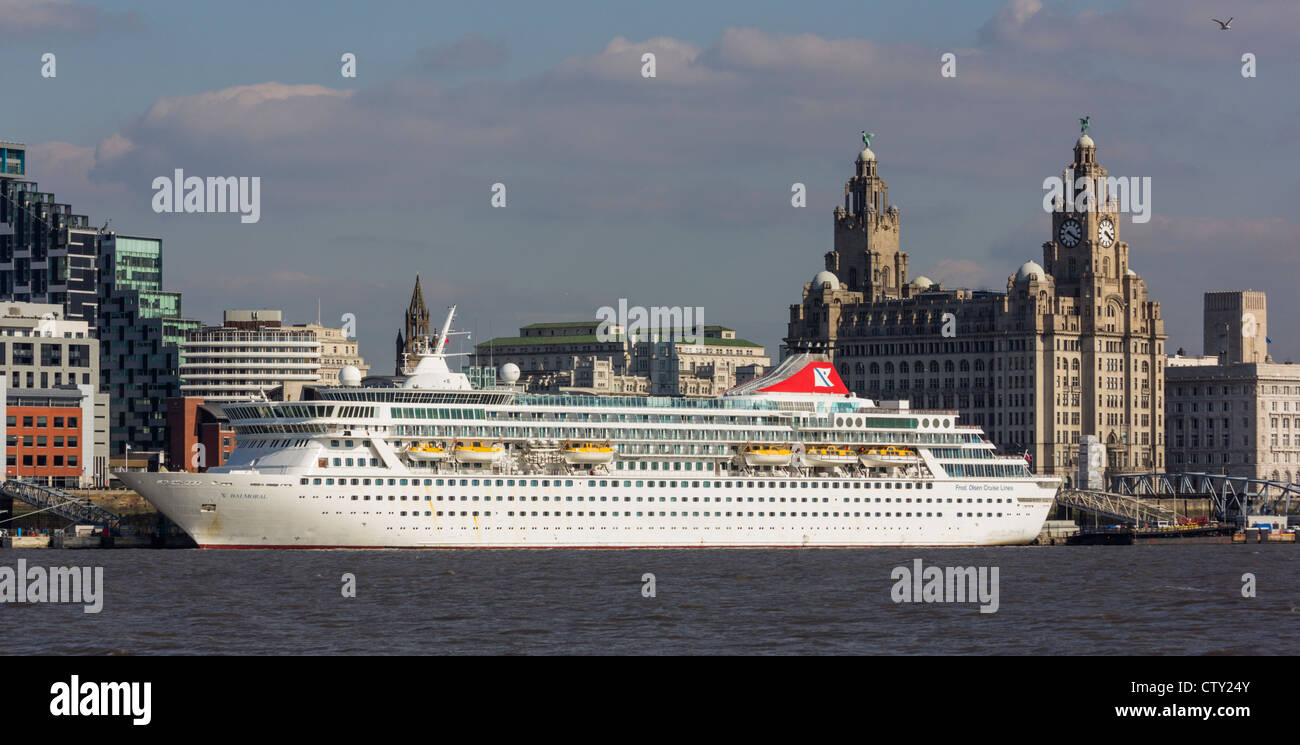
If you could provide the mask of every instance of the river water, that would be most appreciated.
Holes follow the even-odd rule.
[[[1299,654],[1300,650],[1300,547],[1292,545],[1186,545],[1178,546],[1013,547],[976,549],[532,551],[366,551],[0,550],[0,565],[103,567],[103,610],[88,615],[80,604],[4,603],[7,654],[131,654],[972,654]],[[925,567],[985,567],[986,591],[993,592],[991,569],[997,568],[996,612],[981,613],[991,602],[895,602],[917,560]],[[1244,574],[1253,575],[1254,597],[1243,597]],[[354,578],[355,597],[344,597],[346,574]]]

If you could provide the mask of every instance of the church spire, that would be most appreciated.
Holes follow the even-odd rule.
[[[430,335],[429,318],[429,312],[424,299],[418,272],[410,303],[404,317],[404,336],[399,332],[398,341],[399,347],[397,352],[396,367],[396,374],[401,375],[405,360],[403,356],[413,354],[414,347],[418,340]]]

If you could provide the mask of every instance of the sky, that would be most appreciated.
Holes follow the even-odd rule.
[[[1300,62],[1300,5],[1280,2],[1173,0],[1050,3],[1037,0],[928,2],[562,3],[225,2],[197,8],[185,3],[0,0],[0,139],[28,144],[28,176],[96,225],[164,240],[164,288],[184,293],[184,315],[217,324],[224,308],[281,308],[292,323],[354,315],[362,352],[378,374],[391,370],[396,338],[417,272],[436,323],[451,303],[474,341],[512,334],[528,322],[593,320],[602,305],[689,306],[777,353],[790,311],[832,247],[832,217],[866,129],[902,220],[901,247],[910,254],[910,272],[954,286],[1005,290],[1007,278],[1051,237],[1042,184],[1069,164],[1082,115],[1111,176],[1151,178],[1150,221],[1120,220],[1119,235],[1165,317],[1170,348],[1200,353],[1202,292],[1249,288],[1268,292],[1271,352],[1278,361],[1300,357],[1300,335],[1288,320],[1300,316],[1300,219],[1295,215]],[[155,213],[155,180],[178,169],[188,176],[260,178],[260,220],[244,224],[237,214]],[[806,208],[790,204],[795,183],[807,186]],[[945,53],[956,57],[956,77],[940,75]],[[494,183],[505,185],[505,207],[492,207]],[[344,54],[355,55],[355,78],[342,75]],[[641,74],[646,52],[655,54],[655,77]],[[1241,74],[1247,53],[1255,59],[1255,77]],[[1235,17],[1227,32],[1211,19]]]

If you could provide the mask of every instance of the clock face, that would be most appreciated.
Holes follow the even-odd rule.
[[[1098,229],[1098,239],[1102,247],[1107,248],[1111,247],[1115,241],[1115,223],[1109,218],[1103,218],[1099,224]]]
[[[1082,237],[1082,228],[1079,222],[1073,219],[1069,219],[1061,224],[1058,235],[1060,242],[1068,248],[1072,248],[1078,244]]]

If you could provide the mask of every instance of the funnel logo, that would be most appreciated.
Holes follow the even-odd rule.
[[[782,372],[779,368],[773,375],[778,377],[777,381],[758,390],[761,392],[833,394],[846,395],[850,393],[832,365],[822,362],[811,362],[795,372]]]

